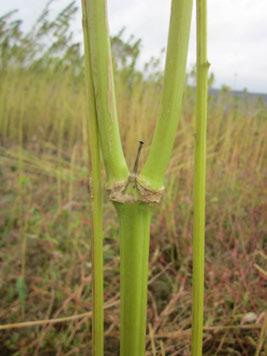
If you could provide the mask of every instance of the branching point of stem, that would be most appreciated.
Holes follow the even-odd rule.
[[[109,195],[109,199],[114,202],[125,203],[130,203],[141,202],[151,204],[155,203],[159,203],[164,192],[164,188],[157,190],[153,190],[146,186],[141,182],[136,174],[133,173],[129,175],[128,180],[123,182],[119,182],[107,188],[108,193]]]

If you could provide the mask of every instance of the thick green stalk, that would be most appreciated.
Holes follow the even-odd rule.
[[[182,100],[185,82],[186,66],[192,11],[192,0],[173,0],[172,3],[170,24],[168,42],[164,81],[163,94],[160,111],[149,155],[147,160],[141,173],[141,180],[149,187],[156,190],[163,186],[163,181],[166,169],[170,159],[171,153],[176,135],[178,123],[181,115]]]
[[[193,254],[193,324],[192,347],[192,356],[202,356],[203,317],[204,301],[204,254],[205,232],[205,206],[206,160],[206,137],[207,115],[208,72],[209,65],[207,61],[207,7],[206,0],[197,0],[197,102],[195,142],[195,158],[194,181],[194,219]]]
[[[91,246],[92,254],[92,286],[93,304],[92,309],[93,313],[92,324],[92,354],[95,356],[104,356],[104,351],[103,306],[103,222],[102,199],[101,169],[100,162],[100,150],[95,99],[93,85],[90,55],[88,27],[87,7],[86,0],[82,0],[83,16],[83,26],[85,53],[85,68],[86,80],[87,102],[87,138],[89,154],[91,159],[91,186],[90,184],[91,194],[92,224],[93,224],[92,235],[92,242]]]
[[[85,10],[88,17],[89,29],[89,34],[91,62],[93,74],[93,79],[96,101],[99,129],[102,151],[108,179],[108,185],[112,186],[116,182],[126,180],[129,173],[123,152],[120,137],[117,115],[116,100],[115,96],[111,50],[109,34],[107,17],[106,0],[86,0]]]
[[[115,203],[118,212],[120,223],[120,251],[121,257],[120,261],[121,277],[121,317],[120,356],[140,356],[144,355],[145,349],[146,327],[147,284],[148,272],[149,243],[150,225],[152,210],[151,206],[145,203],[136,202],[123,204]]]

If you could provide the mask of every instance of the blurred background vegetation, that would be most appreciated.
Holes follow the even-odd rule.
[[[88,162],[84,124],[86,107],[82,49],[80,43],[76,43],[70,26],[77,9],[74,1],[58,14],[51,14],[49,3],[44,9],[30,31],[26,33],[22,30],[22,23],[16,11],[0,16],[0,299],[0,325],[30,320],[39,320],[75,315],[91,310],[90,220]],[[266,283],[266,241],[264,246],[266,199],[264,187],[264,171],[266,148],[266,100],[264,96],[233,92],[226,86],[218,90],[209,89],[208,152],[205,322],[204,355],[263,355],[264,319]],[[152,229],[150,263],[147,355],[189,355],[191,316],[192,230],[192,187],[195,93],[194,87],[195,73],[193,68],[185,84],[183,118],[178,131],[173,154],[166,178],[166,194],[154,217]],[[127,30],[123,29],[111,38],[121,134],[128,163],[133,164],[139,139],[146,142],[142,159],[146,157],[158,112],[162,87],[162,58],[153,58],[141,68],[138,63],[142,42],[133,36],[127,37]],[[0,355],[90,355],[90,316],[66,322],[18,329],[0,330]],[[119,250],[116,216],[112,206],[105,201],[105,289],[106,311],[105,315],[106,345],[105,355],[117,355],[119,340]],[[210,87],[215,82],[211,74]]]

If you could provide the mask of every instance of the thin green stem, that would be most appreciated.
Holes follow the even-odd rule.
[[[121,314],[120,318],[121,322],[120,351],[120,356],[142,356],[145,352],[146,324],[147,296],[148,263],[149,249],[149,244],[150,224],[152,212],[152,208],[147,204],[136,202],[138,203],[115,204],[118,212],[120,223],[120,250],[121,258],[120,262],[121,276]]]
[[[195,158],[194,181],[194,216],[193,251],[193,324],[192,347],[192,356],[202,356],[203,317],[204,301],[204,256],[205,234],[205,209],[206,175],[206,137],[207,115],[208,74],[209,65],[207,61],[207,7],[206,0],[197,0],[197,102],[195,142]]]
[[[92,284],[93,304],[92,308],[93,312],[92,327],[92,352],[94,356],[104,356],[103,309],[103,220],[102,197],[101,171],[100,160],[99,134],[98,130],[95,98],[93,86],[92,73],[90,57],[89,35],[88,31],[87,0],[82,0],[83,18],[83,26],[85,53],[85,68],[86,80],[87,102],[87,138],[89,154],[91,159],[91,183],[90,187],[91,191],[91,198],[92,220],[93,227],[92,232],[92,243],[91,247],[92,253]]]
[[[116,182],[126,180],[129,173],[122,149],[118,123],[114,83],[111,50],[107,17],[106,0],[86,0],[85,10],[88,17],[91,64],[92,66],[93,80],[98,118],[98,122],[102,151],[108,179],[108,186]]]
[[[166,169],[170,159],[171,153],[176,135],[178,123],[181,116],[182,101],[185,82],[186,67],[192,10],[192,0],[173,0],[172,3],[170,24],[168,42],[166,62],[164,80],[163,95],[161,103],[160,111],[154,135],[148,158],[141,173],[141,178],[145,184],[153,189],[160,189],[163,185],[163,181]]]

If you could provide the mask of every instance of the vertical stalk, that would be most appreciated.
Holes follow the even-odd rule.
[[[161,102],[160,110],[154,135],[148,158],[141,173],[141,178],[146,185],[156,190],[163,186],[163,181],[166,169],[170,159],[173,146],[177,131],[177,128],[181,114],[182,102],[185,82],[186,68],[191,19],[192,15],[192,0],[173,0],[172,2],[166,61],[164,78],[163,95]]]
[[[120,356],[143,356],[145,351],[146,327],[147,291],[149,245],[150,224],[152,212],[152,208],[146,203],[137,202],[123,204],[115,203],[118,212],[120,223],[120,253],[121,257],[120,261],[121,279],[121,314],[120,318],[121,322],[120,334]]]
[[[90,57],[89,36],[88,30],[89,30],[87,13],[86,8],[86,0],[82,0],[83,18],[83,29],[85,52],[85,68],[86,80],[87,102],[87,138],[89,154],[91,159],[91,198],[92,220],[92,242],[91,246],[92,256],[92,284],[93,304],[92,308],[93,312],[92,325],[92,354],[95,356],[104,356],[103,309],[103,223],[102,200],[101,170],[100,161],[100,150],[95,99],[92,76],[92,73]]]
[[[208,72],[209,64],[207,61],[207,5],[206,0],[197,0],[197,94],[195,148],[194,190],[194,216],[193,249],[193,324],[192,347],[192,356],[202,356],[203,319],[204,297],[204,254],[205,232],[205,212],[206,166],[206,137],[207,115]]]

